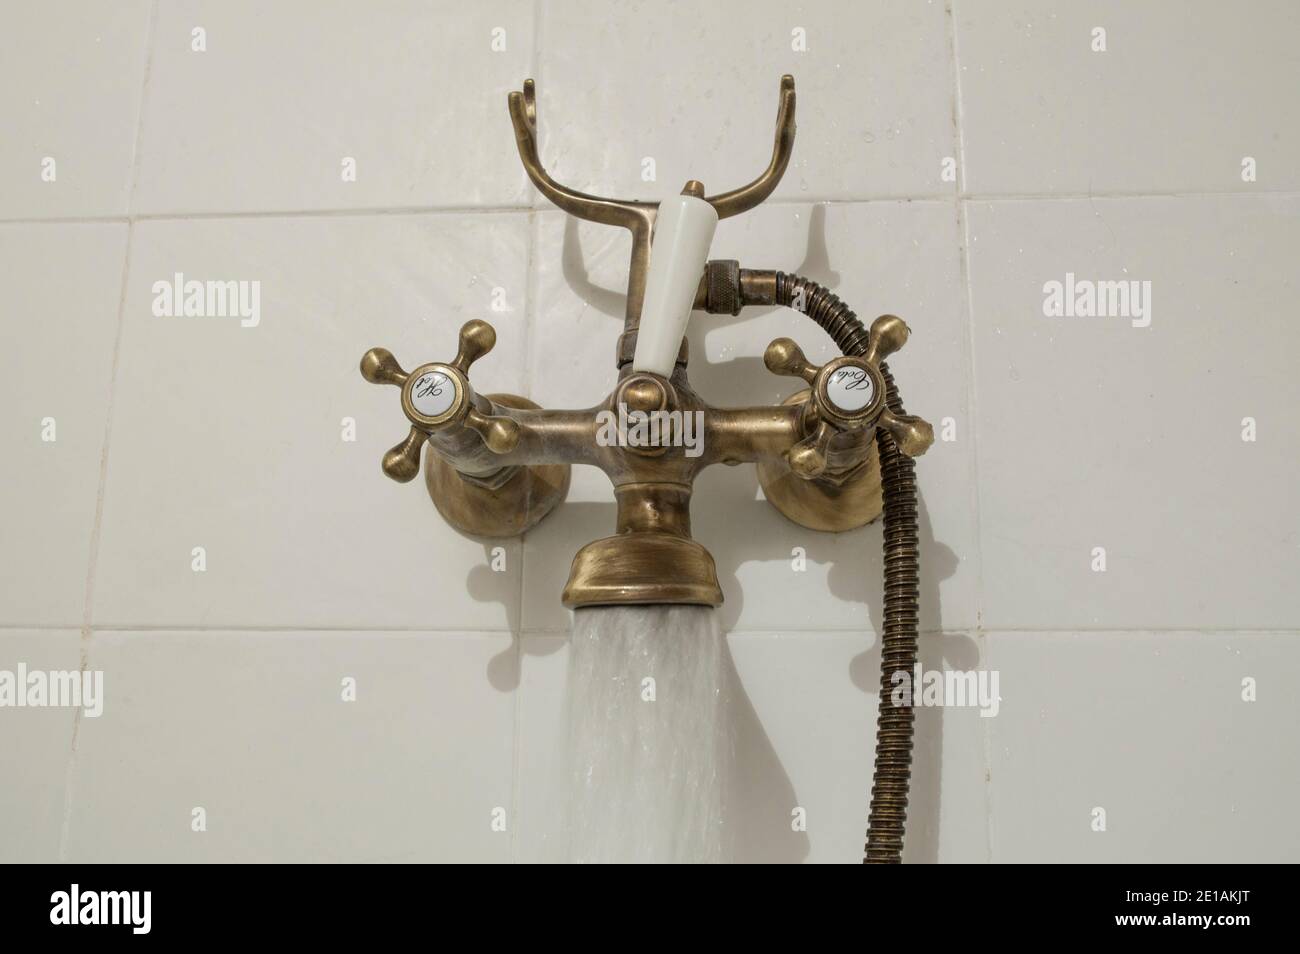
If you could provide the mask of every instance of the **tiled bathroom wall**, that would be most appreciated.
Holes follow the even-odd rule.
[[[1292,860],[1300,858],[1295,730],[1300,720],[1300,377],[1300,99],[1300,7],[1292,2],[780,2],[699,3],[136,0],[11,3],[0,10],[0,260],[1,266],[0,668],[103,671],[104,712],[0,707],[0,860],[553,860],[564,856],[555,821],[568,616],[558,599],[573,552],[614,525],[606,478],[577,467],[567,504],[520,541],[478,542],[448,529],[422,489],[385,480],[378,459],[406,430],[392,392],[361,381],[359,355],[380,344],[408,365],[450,356],[466,318],[492,321],[499,345],[473,369],[478,389],[521,393],[549,406],[590,406],[612,385],[629,240],[621,231],[567,221],[532,189],[517,158],[505,93],[536,77],[542,157],[556,177],[584,191],[656,199],[699,177],[715,192],[749,180],[768,162],[779,75],[797,77],[798,137],[786,179],[765,206],[719,225],[714,256],[809,274],[864,314],[899,313],[914,333],[892,364],[910,409],[933,422],[940,439],[920,463],[925,667],[998,672],[1000,708],[920,710],[908,861]],[[708,471],[695,490],[694,533],[716,556],[735,671],[738,756],[746,783],[736,805],[743,860],[850,862],[860,859],[872,771],[881,602],[879,525],[839,536],[803,531],[768,506],[749,467]],[[761,367],[767,341],[790,334],[817,360],[832,353],[820,332],[791,313],[763,309],[735,319],[696,314],[690,336],[695,388],[719,405],[780,400],[791,388]],[[260,283],[255,317],[158,317],[154,284],[176,276]],[[1125,314],[1052,317],[1047,285],[1068,282],[1136,282]]]

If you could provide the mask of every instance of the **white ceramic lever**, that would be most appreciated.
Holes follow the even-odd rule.
[[[633,361],[633,370],[651,372],[667,377],[671,375],[681,344],[718,220],[718,214],[710,203],[693,195],[682,194],[660,202],[651,250],[646,287]]]

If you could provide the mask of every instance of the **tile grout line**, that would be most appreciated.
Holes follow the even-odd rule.
[[[517,682],[515,691],[512,695],[513,707],[510,786],[511,802],[509,823],[511,835],[510,864],[518,863],[518,823],[520,816],[519,764],[522,715],[521,698],[523,691],[523,642],[524,624],[523,620],[526,564],[524,553],[527,531],[519,535],[517,554],[519,564],[517,598],[517,618],[518,632],[512,632]],[[531,350],[533,337],[534,303],[533,273],[537,218],[536,213],[528,212],[526,224],[527,238],[525,246],[522,363],[521,393],[528,398],[531,392]]]
[[[987,658],[987,645],[983,630],[984,554],[982,545],[979,471],[974,316],[970,261],[970,234],[965,197],[968,193],[960,58],[953,0],[945,0],[947,42],[952,73],[952,107],[958,175],[958,193],[955,203],[957,220],[960,279],[965,300],[968,379],[967,393],[970,452],[969,472],[971,481],[970,502],[974,522],[975,578],[975,638],[980,649],[985,669],[991,668]],[[985,862],[992,863],[993,849],[992,743],[990,727],[986,724],[981,727],[982,756],[985,775],[982,787],[985,804]]]
[[[145,28],[145,54],[136,130],[132,150],[131,178],[128,185],[126,233],[108,387],[95,508],[90,540],[79,642],[79,666],[82,673],[88,670],[92,625],[94,588],[102,531],[104,502],[117,380],[135,233],[134,221],[130,218],[139,172],[140,156],[153,54],[153,44],[159,0],[152,0]],[[74,797],[75,766],[83,710],[79,708],[74,714],[72,737],[65,777],[63,814],[58,853],[59,862],[66,862]]]
[[[518,632],[513,635],[517,684],[513,697],[513,714],[510,789],[511,798],[510,821],[511,831],[510,864],[519,863],[519,824],[521,816],[521,797],[520,772],[521,751],[524,650],[524,607],[526,588],[526,569],[525,548],[527,535],[527,530],[520,535],[518,547],[519,573],[517,613]],[[535,334],[537,281],[535,276],[540,218],[536,209],[530,207],[526,217],[527,240],[525,248],[523,352],[521,393],[531,400],[532,378],[532,351]],[[541,0],[534,0],[532,7],[532,42],[530,71],[535,80],[539,78],[542,12]]]
[[[985,798],[986,819],[985,832],[985,862],[990,865],[994,863],[994,827],[992,767],[993,759],[993,744],[991,726],[987,724],[992,719],[981,719],[981,739],[985,772],[983,787]],[[975,635],[981,663],[986,671],[996,671],[993,661],[992,642],[983,630],[978,630]]]
[[[0,226],[25,226],[146,222],[183,222],[187,221],[431,216],[456,216],[559,212],[554,208],[521,204],[493,206],[388,206],[318,209],[292,209],[245,211],[199,211],[98,216],[65,216],[0,218]],[[1201,190],[990,193],[968,192],[963,189],[956,192],[921,193],[892,195],[775,197],[764,201],[763,207],[796,207],[813,205],[846,206],[880,204],[911,204],[948,202],[954,199],[989,203],[1030,201],[1051,202],[1110,200],[1235,198],[1240,199],[1300,199],[1300,190],[1238,190],[1216,191]],[[964,167],[959,166],[959,176],[964,179]]]
[[[983,615],[985,558],[982,539],[981,488],[979,477],[979,464],[977,411],[975,315],[970,263],[970,227],[966,200],[958,199],[958,222],[961,247],[961,269],[965,295],[969,376],[968,397],[970,408],[969,428],[971,443],[970,471],[971,475],[971,503],[974,522],[973,532],[977,564],[976,579],[975,626],[976,638],[983,652],[987,647]],[[993,845],[992,736],[991,720],[981,720],[985,774],[986,828],[987,863],[992,863]],[[985,669],[991,668],[989,663],[985,662]]]
[[[130,189],[128,195],[128,213],[134,222],[138,217],[134,215],[135,209],[135,196],[139,185],[141,157],[153,59],[153,47],[160,0],[153,0],[150,7],[150,17],[147,25],[145,66],[142,83],[139,112],[135,139],[133,145]]]
[[[137,624],[115,623],[95,623],[88,626],[45,624],[30,625],[14,624],[0,625],[0,633],[12,631],[63,631],[89,628],[96,633],[173,633],[190,635],[198,633],[229,634],[257,633],[295,635],[306,634],[409,634],[437,636],[493,636],[508,635],[514,631],[507,627],[488,629],[471,627],[433,627],[426,625],[408,625],[378,626],[362,624],[355,625],[301,624],[225,624],[217,623],[195,624],[184,623],[174,624],[159,623]],[[548,632],[543,628],[534,632]]]
[[[82,633],[82,663],[85,668],[93,611],[94,580],[102,529],[103,510],[113,417],[117,388],[117,377],[124,326],[129,277],[135,238],[135,221],[129,214],[126,220],[127,236],[122,268],[113,347],[110,362],[109,389],[101,453],[99,478],[83,606]],[[158,2],[154,0],[150,7],[150,14],[146,29],[146,53],[137,125],[132,154],[132,170],[128,196],[128,214],[131,209],[138,176],[140,149],[142,141],[147,95],[152,62],[152,50],[155,21],[158,11]]]
[[[513,630],[509,628],[435,627],[424,625],[395,626],[299,624],[155,624],[98,623],[88,627],[96,633],[122,633],[235,634],[256,633],[294,635],[376,634],[446,636],[501,636],[519,632],[529,636],[548,635],[568,635],[568,626],[543,626]],[[1300,628],[1245,628],[1192,626],[1091,628],[1050,626],[996,626],[988,628],[972,625],[921,630],[920,636],[935,636],[986,633],[1005,635],[1077,636],[1084,638],[1111,636],[1147,637],[1151,636],[1300,637]],[[796,626],[777,629],[732,629],[727,634],[739,637],[862,637],[862,627],[802,628]],[[0,633],[27,632],[79,631],[85,627],[75,623],[2,623]]]
[[[1123,190],[1002,193],[993,192],[987,193],[966,191],[964,187],[956,196],[962,200],[991,202],[1004,201],[1071,201],[1105,199],[1147,199],[1162,198],[1185,199],[1218,198],[1300,198],[1300,190],[1153,190]],[[888,201],[883,198],[866,201]]]

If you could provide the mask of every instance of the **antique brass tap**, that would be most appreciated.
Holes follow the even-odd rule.
[[[562,597],[565,606],[670,603],[717,605],[723,601],[712,556],[691,537],[689,509],[694,479],[703,468],[716,463],[756,463],[767,497],[786,517],[814,529],[843,530],[865,525],[881,513],[881,479],[873,434],[883,428],[906,456],[921,455],[933,440],[929,424],[887,406],[887,372],[880,363],[906,341],[909,329],[899,317],[882,316],[866,331],[833,295],[818,288],[805,311],[836,337],[859,346],[818,369],[809,363],[791,339],[777,339],[768,347],[764,363],[775,373],[799,378],[806,387],[779,406],[715,408],[692,390],[684,339],[667,375],[633,368],[660,203],[616,200],[579,193],[554,181],[538,157],[536,92],[532,79],[508,98],[520,157],[534,185],[557,206],[577,218],[627,228],[633,234],[624,328],[615,352],[620,377],[614,391],[592,407],[576,410],[542,409],[523,398],[506,394],[479,395],[471,387],[471,365],[492,350],[496,332],[484,321],[465,323],[454,360],[422,364],[409,373],[382,347],[369,350],[360,365],[367,381],[398,386],[410,434],[383,457],[383,472],[403,483],[416,477],[424,446],[427,489],[444,518],[464,532],[484,536],[513,536],[538,523],[566,496],[572,463],[598,466],[612,481],[617,510],[615,534],[588,544],[576,554]],[[776,271],[741,269],[736,262],[711,262],[696,273],[695,309],[735,315],[746,305],[793,304],[792,292],[812,285]],[[795,137],[795,81],[788,74],[781,79],[773,154],[765,171],[746,186],[710,197],[694,179],[681,194],[710,205],[718,220],[749,210],[772,194],[789,162]],[[647,443],[627,431],[662,424],[658,440]],[[697,421],[699,439],[690,445],[672,438]]]

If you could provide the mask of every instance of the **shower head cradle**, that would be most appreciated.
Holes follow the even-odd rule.
[[[625,332],[634,332],[639,325],[652,239],[659,203],[634,200],[621,200],[587,194],[560,184],[547,171],[541,161],[538,141],[536,90],[533,79],[525,79],[522,90],[509,93],[508,104],[520,158],[529,178],[540,192],[560,209],[579,219],[628,229],[633,234],[625,314]],[[767,168],[755,179],[742,187],[714,196],[702,196],[716,210],[719,220],[734,216],[753,208],[770,196],[781,180],[791,158],[795,134],[795,87],[793,77],[788,74],[781,77],[773,152]],[[703,188],[694,179],[686,187],[698,187],[702,194]]]

